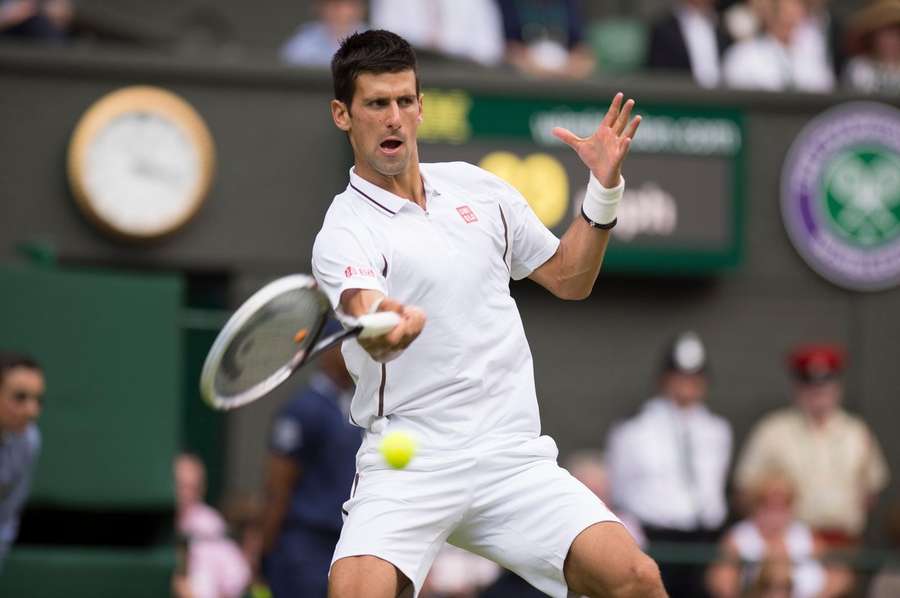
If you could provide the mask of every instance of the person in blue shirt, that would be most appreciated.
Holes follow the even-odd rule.
[[[349,423],[349,409],[353,386],[338,346],[319,357],[317,372],[313,374],[308,386],[285,404],[276,415],[271,427],[263,521],[264,554],[262,572],[275,598],[326,596],[330,563],[342,526],[342,504],[349,497],[355,474],[355,457],[361,443],[361,430]],[[327,335],[338,329],[339,325],[334,322],[323,332]]]
[[[36,361],[24,355],[2,352],[0,356],[0,568],[17,534],[20,513],[28,495],[31,479],[40,449],[40,434],[35,422],[40,413],[45,386],[42,370]]]

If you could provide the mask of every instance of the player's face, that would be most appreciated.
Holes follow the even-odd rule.
[[[333,117],[338,127],[348,132],[353,149],[358,174],[366,178],[380,175],[386,177],[398,176],[418,161],[416,142],[416,132],[422,117],[421,99],[416,93],[416,77],[412,69],[395,73],[362,73],[355,80],[355,91],[350,109],[346,110],[344,104],[336,100],[332,102]]]
[[[15,367],[6,371],[0,384],[0,429],[13,432],[20,433],[24,431],[29,423],[37,419],[41,411],[42,401],[45,389],[44,377],[40,371],[25,367]]]

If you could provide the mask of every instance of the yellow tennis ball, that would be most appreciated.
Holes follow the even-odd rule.
[[[395,431],[387,434],[382,441],[380,448],[381,453],[388,464],[395,468],[400,469],[406,467],[413,457],[416,449],[416,442],[410,434],[400,431]]]

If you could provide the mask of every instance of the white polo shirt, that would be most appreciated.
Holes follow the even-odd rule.
[[[417,434],[421,451],[468,447],[477,442],[514,443],[538,437],[540,429],[531,355],[517,307],[509,292],[509,279],[523,279],[557,252],[559,240],[542,225],[525,200],[513,187],[491,174],[466,162],[420,164],[426,196],[426,210],[361,178],[351,169],[348,189],[335,197],[313,246],[313,275],[336,308],[343,291],[350,289],[374,289],[405,304],[421,307],[428,318],[424,329],[412,345],[397,358],[383,365],[370,358],[355,340],[344,343],[343,351],[348,368],[358,382],[350,413],[352,422],[369,430],[380,416]]]

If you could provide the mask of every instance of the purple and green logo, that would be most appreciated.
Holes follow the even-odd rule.
[[[783,218],[792,243],[811,268],[833,283],[846,288],[863,291],[881,290],[900,284],[900,110],[883,104],[867,102],[854,102],[832,108],[810,122],[801,132],[790,148],[783,170],[781,200]]]

